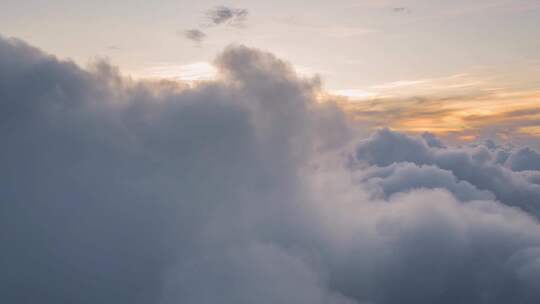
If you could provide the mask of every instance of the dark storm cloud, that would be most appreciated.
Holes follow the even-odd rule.
[[[319,79],[300,79],[288,64],[267,53],[241,46],[227,48],[216,60],[220,79],[190,88],[167,83],[134,82],[121,77],[113,67],[100,62],[89,72],[68,61],[61,61],[19,41],[0,39],[0,184],[0,240],[3,244],[0,262],[0,303],[158,303],[162,304],[249,303],[349,304],[358,303],[537,303],[539,299],[540,224],[529,212],[506,205],[525,206],[535,183],[539,179],[534,170],[518,172],[491,164],[494,151],[483,147],[461,149],[449,148],[428,134],[419,140],[385,130],[360,143],[356,161],[350,161],[345,153],[353,135],[345,115],[331,102],[315,102],[320,92]],[[489,189],[480,182],[490,176],[507,190]]]
[[[217,6],[217,7],[207,10],[206,15],[210,25],[219,25],[223,24],[238,25],[242,25],[245,21],[248,15],[248,9],[241,9],[224,6]]]
[[[186,30],[181,33],[186,39],[199,43],[203,41],[207,36],[203,31],[196,29],[189,29],[191,30]]]

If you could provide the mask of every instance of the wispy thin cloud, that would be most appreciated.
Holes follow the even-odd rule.
[[[372,86],[372,88],[377,89],[390,89],[402,87],[411,86],[427,83],[430,80],[414,80],[410,81],[399,81],[391,82],[379,85]]]
[[[179,34],[181,34],[187,39],[193,41],[197,43],[201,43],[207,36],[204,32],[198,29],[191,29],[180,32]]]
[[[488,133],[494,136],[503,137],[507,134],[520,134],[534,136],[540,134],[538,126],[540,122],[540,91],[513,91],[505,89],[491,91],[479,90],[472,92],[460,94],[446,92],[450,95],[433,94],[419,95],[411,95],[407,97],[385,96],[371,92],[362,96],[355,96],[348,94],[341,94],[349,98],[341,103],[348,113],[357,120],[375,128],[384,127],[390,127],[396,130],[413,133],[427,131],[440,135],[463,139],[474,139]],[[354,102],[356,98],[362,100]]]
[[[225,25],[240,28],[244,28],[248,13],[247,9],[227,7],[228,6],[218,6],[205,11],[205,22],[199,27],[208,28]],[[200,45],[208,36],[206,32],[198,28],[193,28],[191,29],[177,32],[183,37]]]
[[[411,12],[411,10],[407,7],[401,6],[403,7],[396,7],[392,8],[392,12],[402,14],[410,14]]]
[[[207,62],[197,62],[186,64],[182,64],[165,62],[163,63],[158,63],[134,73],[142,78],[168,79],[188,82],[210,80],[216,76],[216,68]]]
[[[246,9],[229,7],[225,6],[218,6],[208,10],[206,12],[207,23],[205,24],[208,26],[227,25],[240,26],[245,26],[245,22],[247,18],[248,14],[248,10]]]
[[[118,51],[122,49],[119,45],[109,45],[108,47],[107,45],[107,50],[112,51]]]

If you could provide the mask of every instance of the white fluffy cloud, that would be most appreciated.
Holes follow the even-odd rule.
[[[187,89],[178,84],[134,82],[120,77],[112,66],[101,63],[88,72],[67,61],[60,61],[17,40],[0,40],[0,169],[0,238],[2,245],[0,300],[6,303],[326,303],[537,303],[540,299],[539,287],[540,231],[537,209],[540,185],[534,158],[497,147],[450,148],[428,133],[420,139],[384,130],[360,141],[352,158],[347,152],[348,143],[358,141],[340,109],[332,103],[316,103],[320,88],[318,79],[300,79],[288,64],[265,52],[244,47],[229,47],[216,60],[220,79]]]

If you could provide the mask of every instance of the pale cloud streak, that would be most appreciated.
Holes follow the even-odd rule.
[[[164,79],[181,81],[185,82],[211,80],[215,78],[217,72],[214,66],[207,62],[200,61],[202,62],[197,62],[185,64],[167,63],[159,63],[135,72],[132,74],[137,78]]]
[[[387,126],[404,132],[419,133],[427,131],[459,141],[468,141],[477,139],[481,137],[493,137],[503,141],[520,136],[525,137],[535,137],[540,135],[538,127],[540,120],[540,91],[535,90],[525,91],[514,91],[506,89],[478,91],[460,95],[456,94],[444,96],[434,94],[403,97],[378,96],[374,98],[367,94],[362,100],[351,100],[355,97],[350,96],[341,103],[348,113],[357,120],[376,128]]]

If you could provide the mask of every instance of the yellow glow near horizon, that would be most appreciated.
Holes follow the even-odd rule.
[[[526,90],[518,91],[496,89],[498,90],[486,90],[480,93],[476,92],[467,96],[452,96],[430,95],[419,97],[387,97],[346,99],[338,102],[354,119],[374,128],[385,127],[404,132],[419,133],[427,131],[442,136],[450,136],[460,141],[468,141],[475,140],[481,133],[491,130],[502,140],[506,140],[509,134],[519,134],[534,137],[540,137],[540,92],[536,90]]]
[[[540,137],[540,126],[535,126],[536,121],[540,122],[540,90],[512,89],[499,86],[488,79],[464,73],[439,78],[397,81],[370,86],[366,88],[337,89],[321,91],[321,100],[333,97],[351,117],[373,128],[387,127],[399,131],[413,133],[429,132],[442,136],[449,136],[460,141],[474,141],[484,130],[497,129],[495,133],[503,140],[511,134],[521,134],[527,136]],[[215,79],[218,73],[215,67],[206,61],[182,65],[168,64],[155,65],[135,75],[146,78],[169,79],[190,84]],[[312,72],[308,68],[294,67],[300,77],[310,77]]]

